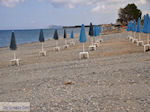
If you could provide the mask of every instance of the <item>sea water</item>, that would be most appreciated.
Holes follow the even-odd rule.
[[[10,45],[11,35],[12,31],[16,32],[15,33],[16,40],[17,44],[23,44],[28,43],[37,42],[39,41],[39,37],[40,29],[33,29],[31,30],[0,30],[0,47],[8,47]],[[53,38],[54,32],[56,30],[52,29],[43,29],[45,40],[47,40],[51,38]],[[66,29],[68,36],[69,34],[70,35],[73,30],[74,32],[74,34],[79,34],[80,32],[80,28],[68,28]],[[63,38],[64,29],[58,29],[58,33],[60,38]],[[86,28],[86,31],[88,31],[88,28]],[[69,36],[67,37],[70,38]]]

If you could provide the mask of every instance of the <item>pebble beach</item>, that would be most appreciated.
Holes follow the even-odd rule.
[[[44,48],[47,52],[47,56],[39,56],[39,52],[41,49],[41,43],[37,42],[33,43],[19,45],[16,54],[19,59],[21,59],[20,66],[11,66],[10,62],[9,60],[13,58],[13,52],[6,47],[0,49],[0,102],[30,102],[31,106],[31,112],[150,112],[150,52],[143,52],[143,47],[134,45],[128,41],[126,32],[121,32],[123,33],[118,33],[103,35],[104,42],[100,44],[96,51],[89,51],[88,46],[90,45],[90,41],[85,44],[85,50],[89,52],[90,57],[89,59],[81,60],[79,58],[79,54],[82,50],[82,44],[79,43],[78,38],[79,35],[76,35],[75,42],[77,44],[66,49],[63,49],[64,42],[63,38],[59,40],[59,46],[62,48],[60,52],[53,51],[53,47],[55,47],[55,40],[51,39],[47,40],[44,44]]]

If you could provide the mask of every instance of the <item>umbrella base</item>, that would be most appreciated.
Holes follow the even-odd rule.
[[[54,47],[54,51],[60,51],[60,47]]]
[[[17,66],[21,65],[20,64],[20,59],[14,59],[10,60],[12,66],[16,65]]]
[[[46,51],[40,51],[39,54],[39,56],[46,56]]]
[[[144,47],[144,52],[146,52],[150,50],[150,44],[145,44]]]
[[[97,43],[101,42],[100,43],[105,41],[103,39],[99,39],[95,42]]]
[[[80,52],[79,54],[79,58],[82,59],[89,59],[89,53],[87,52]]]
[[[132,43],[137,43],[138,39],[132,39]]]
[[[133,38],[131,35],[129,38],[130,43],[131,41],[132,43]]]
[[[144,41],[137,41],[137,46],[144,46]]]
[[[64,45],[64,49],[69,48],[69,45]]]
[[[89,47],[90,52],[91,51],[95,51],[96,49],[96,45],[92,45],[90,46]]]
[[[93,44],[97,47],[101,46],[100,45],[100,43],[97,43],[97,42]]]
[[[69,45],[75,45],[75,42],[69,42]]]

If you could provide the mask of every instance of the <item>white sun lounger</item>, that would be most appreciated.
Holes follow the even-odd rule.
[[[80,52],[79,54],[79,58],[82,59],[89,59],[89,53],[87,52]]]

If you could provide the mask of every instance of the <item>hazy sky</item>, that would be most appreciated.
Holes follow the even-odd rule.
[[[124,7],[129,3],[134,3],[142,10],[144,14],[146,13],[150,13],[150,0],[0,0],[0,29],[20,29],[41,28],[46,28],[50,25],[72,25],[89,24],[91,21],[94,24],[111,23],[115,23],[115,22],[118,17],[118,10],[120,7]]]

